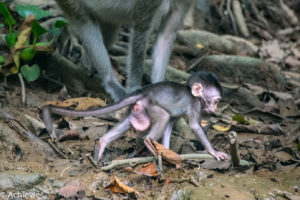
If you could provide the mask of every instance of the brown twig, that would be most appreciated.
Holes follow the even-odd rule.
[[[188,72],[192,70],[195,66],[199,65],[201,62],[202,61],[210,54],[210,50],[209,50],[205,52],[205,54],[200,56],[194,63],[190,65],[187,69]]]
[[[90,155],[92,154],[86,154],[86,157],[95,168],[98,168],[99,167],[95,161],[94,160],[92,156]]]
[[[54,143],[49,139],[48,140],[48,144],[61,156],[66,159],[68,159],[68,158],[64,153],[60,151]]]

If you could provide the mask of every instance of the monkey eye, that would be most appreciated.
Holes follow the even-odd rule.
[[[216,100],[212,103],[215,105],[217,105],[219,102],[219,100]]]

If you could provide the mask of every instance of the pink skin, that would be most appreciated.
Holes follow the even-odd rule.
[[[131,111],[130,122],[134,129],[138,131],[143,131],[147,130],[150,126],[150,119],[147,114],[144,108],[143,103],[144,102],[138,101],[133,107]]]
[[[205,109],[204,107],[203,111],[209,114],[215,113],[216,110],[219,102],[221,100],[221,96],[219,92],[219,91],[214,88],[205,88],[201,95],[205,103]]]
[[[227,154],[226,154],[222,152],[213,150],[214,149],[210,150],[206,149],[210,155],[211,155],[217,159],[218,161],[223,160],[228,160],[228,158]]]

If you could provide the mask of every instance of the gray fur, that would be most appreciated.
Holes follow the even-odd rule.
[[[72,31],[82,43],[86,50],[87,59],[90,63],[85,64],[95,67],[100,76],[103,80],[103,85],[107,92],[116,102],[124,98],[126,94],[134,91],[140,88],[142,80],[144,60],[146,55],[147,41],[154,27],[159,26],[159,30],[157,40],[154,48],[152,57],[154,61],[152,77],[152,82],[158,82],[164,80],[165,70],[168,63],[173,43],[176,33],[180,26],[185,15],[193,0],[55,0],[63,11],[70,22]],[[126,23],[131,23],[133,28],[130,41],[127,68],[128,76],[126,89],[120,84],[114,74],[107,50],[113,43],[119,29],[120,25]]]

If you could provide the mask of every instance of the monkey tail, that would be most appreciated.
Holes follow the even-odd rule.
[[[143,98],[143,95],[141,94],[137,94],[139,95],[132,96],[111,105],[105,106],[106,107],[97,108],[89,110],[70,110],[65,108],[59,107],[55,107],[50,105],[48,106],[50,111],[50,113],[59,114],[57,115],[72,116],[77,117],[96,116],[101,115],[103,114],[116,111],[127,106],[135,103],[139,100]]]

